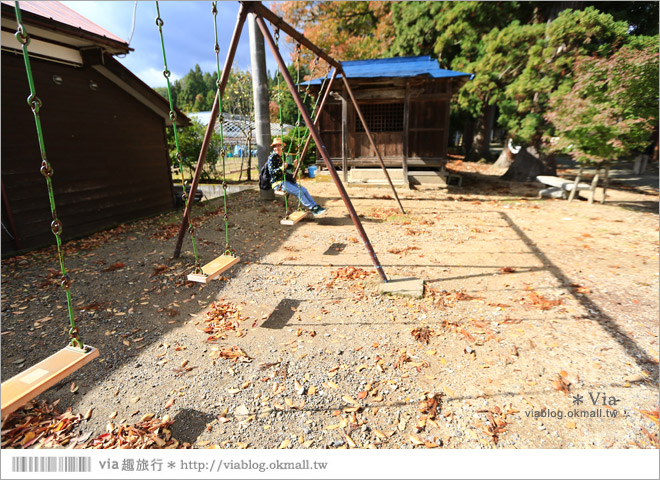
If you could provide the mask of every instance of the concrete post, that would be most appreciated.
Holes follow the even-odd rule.
[[[258,164],[259,170],[267,161],[270,151],[271,138],[270,131],[269,106],[269,98],[267,84],[267,76],[264,39],[263,35],[256,23],[256,18],[254,14],[250,12],[248,20],[253,89],[253,95],[255,118],[255,135],[257,147]],[[274,192],[271,190],[266,191],[260,190],[260,198],[263,200],[274,200]]]

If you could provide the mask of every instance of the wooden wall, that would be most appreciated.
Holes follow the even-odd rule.
[[[164,120],[106,78],[89,67],[77,68],[61,64],[32,59],[31,63],[38,96],[43,100],[41,116],[47,156],[54,169],[53,182],[58,215],[63,224],[63,239],[70,239],[130,220],[162,212],[173,207],[173,192],[169,170]],[[2,51],[1,174],[4,191],[3,212],[10,209],[21,248],[32,248],[55,243],[50,227],[51,218],[45,178],[39,172],[41,160],[33,115],[26,101],[29,91],[23,57]],[[3,233],[2,253],[6,253],[14,246]],[[53,75],[60,75],[63,80],[61,85],[54,84]],[[95,91],[89,87],[90,80],[98,85]],[[4,215],[3,224],[9,227]]]
[[[363,111],[367,105],[382,105],[398,103],[403,106],[401,126],[397,130],[385,131],[371,131],[386,166],[401,168],[404,162],[411,168],[441,167],[445,164],[448,144],[449,106],[451,91],[451,79],[389,79],[378,83],[351,80],[351,85],[358,103]],[[320,131],[332,160],[335,165],[342,166],[342,121],[344,121],[347,134],[345,141],[347,167],[357,166],[374,167],[379,165],[376,152],[372,147],[366,134],[358,125],[359,119],[351,102],[346,101],[346,116],[342,119],[342,101],[335,99],[326,104],[319,123]],[[347,92],[343,91],[339,94],[345,99],[349,98]]]

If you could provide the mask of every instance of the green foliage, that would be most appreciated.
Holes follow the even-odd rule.
[[[179,143],[179,147],[184,167],[192,170],[196,166],[201,149],[206,130],[206,126],[197,120],[193,118],[193,126],[182,128],[177,128],[177,134]],[[214,171],[218,162],[221,145],[220,136],[213,132],[205,160],[205,164],[210,166]],[[170,159],[173,165],[178,168],[177,153],[173,130],[174,129],[168,126],[167,133]],[[202,172],[202,179],[209,179],[207,172]]]
[[[304,127],[304,121],[294,100],[290,92],[282,75],[278,72],[271,87],[270,94],[270,98],[276,103],[277,107],[274,111],[271,111],[271,121],[278,124],[280,120],[279,114],[281,109],[282,123],[291,125],[295,125],[298,121]],[[314,98],[310,95],[305,95],[308,83],[305,79],[309,72],[306,67],[301,66],[299,74],[295,65],[289,65],[288,70],[294,82],[299,85],[299,93],[310,115],[314,104]],[[279,77],[279,95],[278,92],[277,77]]]
[[[575,60],[583,55],[609,55],[624,42],[628,27],[625,22],[617,22],[609,15],[603,14],[591,7],[582,11],[564,10],[527,49],[527,58],[522,72],[507,85],[504,91],[504,100],[500,104],[501,111],[500,121],[520,144],[532,145],[540,152],[547,151],[548,144],[543,140],[553,136],[553,126],[545,118],[545,114],[548,110],[550,96],[566,82],[570,82]]]
[[[461,70],[480,56],[483,36],[495,28],[504,28],[514,19],[525,23],[531,21],[533,10],[528,2],[449,2],[397,2],[392,5],[393,17],[392,21],[396,34],[389,51],[393,55],[432,55],[438,58],[443,67]]]
[[[534,45],[544,34],[545,28],[544,24],[534,24],[524,25],[517,21],[513,22],[502,29],[494,28],[483,37],[474,61],[464,65],[464,71],[475,72],[475,77],[460,90],[457,97],[458,106],[474,117],[478,117],[486,105],[499,104],[506,101],[505,89],[524,69],[528,60],[528,50],[530,45]]]
[[[396,33],[393,43],[390,47],[389,54],[394,56],[427,55],[433,55],[438,34],[436,28],[437,19],[443,12],[444,2],[425,2],[407,1],[405,2],[397,2],[392,5],[393,23]]]
[[[171,83],[173,101],[175,106],[185,112],[211,111],[217,90],[217,73],[202,72],[199,65],[195,65],[186,76]],[[224,112],[251,116],[253,112],[252,89],[252,80],[250,71],[233,70],[229,76],[225,90],[222,107]],[[167,87],[159,87],[154,89],[165,98],[168,98]]]
[[[291,160],[295,159],[301,153],[310,131],[305,127],[301,127],[299,128],[293,128],[288,134],[284,136],[283,140],[286,146],[284,150],[285,153],[290,152]],[[316,145],[312,137],[310,141],[307,151],[303,160],[303,166],[311,165],[315,163],[316,155]]]
[[[651,143],[651,131],[658,126],[658,87],[660,79],[658,73],[658,37],[634,37],[630,43],[608,57],[598,56],[583,56],[576,61],[572,85],[562,85],[550,98],[550,110],[545,117],[554,124],[559,137],[553,148],[571,153],[576,160],[587,163],[609,163],[630,155],[634,150],[642,150]]]

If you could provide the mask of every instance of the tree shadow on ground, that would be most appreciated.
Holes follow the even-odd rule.
[[[639,366],[650,374],[648,382],[657,387],[658,383],[658,369],[656,361],[651,357],[632,339],[626,334],[613,318],[606,313],[592,300],[586,295],[579,295],[572,289],[566,288],[577,302],[590,312],[590,318],[597,322],[625,351]],[[569,287],[573,282],[551,261],[507,214],[503,212],[498,213],[517,234],[520,238],[542,263],[553,276],[565,287]]]
[[[648,200],[650,201],[607,201],[606,204],[612,205],[628,210],[638,212],[659,214],[659,204],[657,200],[655,201]]]
[[[174,418],[174,422],[170,427],[173,437],[182,442],[187,442],[191,444],[195,443],[200,435],[207,429],[207,425],[215,419],[215,415],[192,409],[182,409]]]
[[[284,298],[279,303],[268,318],[259,327],[270,329],[283,329],[291,319],[302,301],[296,299]]]

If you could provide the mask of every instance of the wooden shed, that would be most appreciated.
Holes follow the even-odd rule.
[[[37,95],[44,102],[40,112],[47,157],[54,169],[53,183],[58,215],[63,225],[62,239],[70,239],[127,221],[166,211],[174,206],[174,193],[170,173],[166,129],[171,124],[169,103],[116,60],[113,55],[130,53],[128,44],[58,2],[20,2],[23,21],[31,40],[28,48]],[[17,26],[13,2],[2,1],[1,109],[2,253],[34,248],[55,243],[50,227],[51,217],[45,178],[40,174],[41,158],[33,114],[26,100],[30,93],[21,46],[14,36]],[[178,111],[178,125],[190,125],[190,120]]]
[[[341,62],[364,117],[383,158],[384,162],[394,181],[398,183],[414,183],[426,177],[442,176],[446,160],[449,130],[449,110],[452,94],[471,78],[471,74],[440,69],[437,61],[428,56],[418,56]],[[344,181],[367,182],[384,179],[376,153],[370,143],[364,128],[351,102],[343,82],[339,74],[333,85],[332,91],[319,120],[319,130],[335,167],[343,169]],[[311,88],[318,90],[322,83],[322,78],[311,81]],[[319,155],[316,162],[322,166],[323,162]]]

